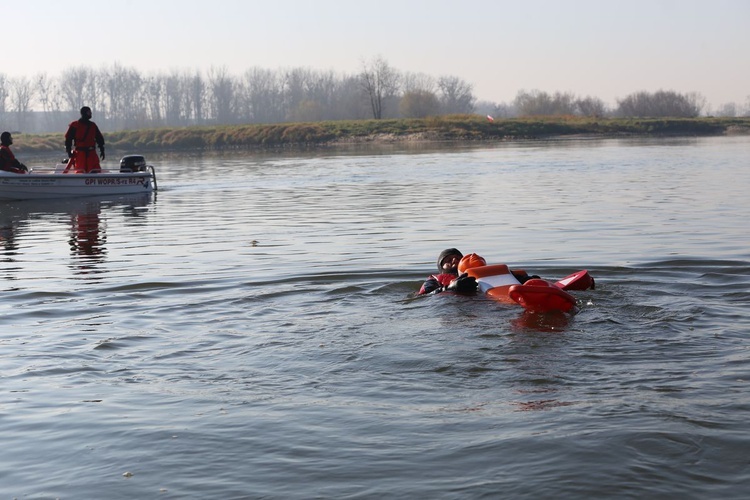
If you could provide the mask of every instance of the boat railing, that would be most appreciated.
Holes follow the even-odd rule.
[[[146,168],[151,174],[153,185],[153,190],[156,191],[158,190],[157,183],[157,181],[154,167],[151,165],[147,165]]]

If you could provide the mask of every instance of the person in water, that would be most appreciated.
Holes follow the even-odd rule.
[[[477,283],[475,278],[471,277],[464,273],[459,276],[458,269],[458,265],[463,256],[461,252],[455,248],[449,248],[442,251],[438,257],[437,262],[439,273],[429,276],[423,284],[418,293],[420,295],[440,293],[444,291],[450,291],[462,294],[468,294],[475,293],[477,289]]]
[[[4,131],[0,136],[0,170],[10,172],[21,174],[28,173],[28,168],[16,159],[9,146],[13,144],[12,136],[10,132]]]
[[[89,107],[85,106],[80,109],[81,118],[75,121],[70,123],[67,131],[65,135],[65,146],[69,161],[77,172],[91,172],[100,170],[100,164],[99,160],[105,160],[104,138],[95,122],[91,121],[92,116],[92,112]],[[96,146],[98,146],[100,153],[98,158],[96,154]]]
[[[437,264],[440,273],[429,276],[420,289],[419,295],[439,293],[445,291],[451,291],[463,294],[470,294],[476,292],[477,288],[477,283],[475,278],[463,273],[459,275],[458,267],[464,255],[455,248],[450,248],[442,251],[438,257]],[[510,270],[511,274],[522,284],[531,279],[540,279],[537,275],[530,276],[525,270]],[[470,254],[482,265],[486,265],[486,261],[481,257],[475,254]]]

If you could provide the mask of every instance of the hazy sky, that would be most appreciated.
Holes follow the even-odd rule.
[[[353,75],[361,69],[362,61],[381,56],[393,67],[404,72],[457,76],[474,85],[474,94],[483,101],[510,102],[520,90],[562,91],[599,97],[609,104],[633,92],[664,90],[700,93],[715,107],[728,102],[744,104],[750,95],[750,0],[351,0],[1,0],[3,52],[1,72],[10,77],[29,76],[44,72],[58,77],[65,68],[82,65],[98,69],[118,63],[145,73],[224,67],[235,76],[254,66],[270,69],[301,67]]]

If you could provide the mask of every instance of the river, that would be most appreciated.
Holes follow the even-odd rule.
[[[391,147],[294,153],[161,154],[146,158],[157,168],[159,192],[132,199],[0,203],[0,498],[225,498],[744,498],[750,491],[750,272],[749,136],[708,138],[539,141],[454,147]],[[552,279],[586,268],[596,278],[596,289],[575,293],[580,311],[575,315],[538,315],[480,297],[414,296],[424,278],[435,271],[437,253],[449,246]]]

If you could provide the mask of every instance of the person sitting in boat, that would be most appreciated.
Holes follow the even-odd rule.
[[[437,260],[437,266],[440,273],[429,276],[420,289],[417,295],[436,294],[445,291],[450,291],[462,294],[471,294],[476,292],[477,288],[477,284],[476,279],[465,274],[459,276],[458,269],[458,264],[464,255],[455,248],[449,248],[442,251]]]
[[[13,144],[12,136],[10,132],[4,131],[0,136],[0,170],[10,172],[21,174],[28,173],[28,168],[16,159],[9,146]]]
[[[105,160],[105,142],[103,136],[95,122],[91,121],[92,115],[92,111],[87,105],[80,109],[81,118],[75,121],[70,123],[67,131],[65,135],[65,146],[69,161],[68,167],[66,171],[72,168],[77,172],[83,172],[88,173],[94,171],[100,171],[100,164],[99,160]],[[96,155],[96,146],[98,146],[100,153],[99,157]]]

